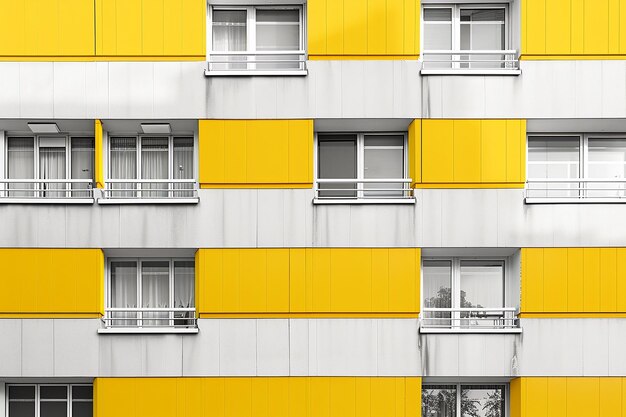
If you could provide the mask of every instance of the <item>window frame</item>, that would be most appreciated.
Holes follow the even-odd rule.
[[[504,400],[504,408],[505,412],[502,417],[510,417],[510,382],[501,382],[503,381],[478,383],[473,381],[467,382],[459,382],[449,383],[443,382],[439,383],[431,382],[426,382],[422,384],[422,390],[420,393],[420,405],[423,405],[423,393],[424,389],[428,389],[429,386],[440,386],[444,385],[455,386],[456,392],[456,416],[462,417],[461,408],[461,391],[462,387],[474,387],[487,385],[500,386],[504,388],[504,392],[503,396]],[[422,414],[424,411],[422,408]]]
[[[17,386],[35,387],[35,396],[34,400],[35,404],[35,417],[39,417],[41,413],[40,411],[41,401],[40,391],[41,387],[58,386],[62,386],[67,388],[67,414],[68,417],[72,417],[72,405],[76,402],[85,402],[92,403],[92,408],[94,403],[93,394],[91,400],[83,399],[73,399],[73,387],[91,387],[93,391],[93,384],[85,383],[70,383],[66,384],[60,383],[6,383],[5,388],[6,397],[5,404],[5,414],[7,417],[11,417],[9,413],[9,406],[10,402],[31,402],[31,400],[11,400],[9,395],[10,391],[10,387]],[[50,400],[43,400],[49,402],[61,402],[65,400],[52,399]]]

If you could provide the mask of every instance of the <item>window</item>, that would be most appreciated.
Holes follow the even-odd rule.
[[[164,259],[160,258],[128,259],[109,259],[108,266],[109,273],[107,289],[107,308],[105,322],[107,328],[139,328],[146,329],[167,327],[181,329],[195,328],[195,263],[193,259]]]
[[[505,417],[507,409],[508,388],[507,384],[479,385],[458,384],[454,385],[429,385],[422,386],[422,417]]]
[[[147,199],[179,199],[192,198],[196,197],[194,174],[194,137],[176,136],[112,136],[109,140],[109,163],[108,180],[106,185],[105,198],[120,199],[138,198]]]
[[[519,70],[516,53],[510,50],[510,40],[509,9],[507,4],[469,5],[425,5],[423,9],[423,32],[424,70]]]
[[[358,199],[366,200],[403,199],[411,199],[410,180],[406,178],[406,135],[397,133],[381,134],[368,133],[364,134],[345,134],[319,134],[317,141],[318,145],[317,186],[316,195],[319,200],[333,200]]]
[[[232,73],[237,71],[265,73],[275,71],[281,73],[298,72],[304,70],[304,51],[303,10],[301,6],[263,7],[259,6],[213,6],[210,15],[210,34],[209,69],[206,75],[218,75],[222,73]]]
[[[9,136],[6,141],[5,180],[6,187],[3,196],[9,198],[34,199],[89,199],[91,203],[94,172],[94,139],[90,137],[50,136]]]
[[[485,330],[518,328],[518,324],[514,316],[515,308],[506,308],[505,299],[505,270],[506,264],[504,259],[448,258],[439,259],[425,259],[422,264],[423,292],[422,327],[433,329],[462,329]]]
[[[593,201],[618,200],[626,197],[626,137],[594,135],[534,135],[528,137],[528,183],[526,193],[527,201],[531,203],[535,199],[552,199],[564,201],[585,200]]]
[[[93,389],[92,385],[43,384],[39,385],[28,384],[7,385],[7,417],[93,417]]]

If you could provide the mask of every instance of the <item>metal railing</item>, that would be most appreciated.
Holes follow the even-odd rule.
[[[371,199],[381,200],[382,199],[413,199],[413,189],[411,188],[412,178],[388,179],[316,179],[315,198],[320,200]]]
[[[214,73],[261,73],[284,72],[301,72],[306,71],[306,51],[302,50],[297,50],[293,51],[259,51],[255,52],[241,51],[236,51],[212,52],[207,55],[208,63],[207,75]]]
[[[105,315],[102,319],[104,323],[105,328],[109,329],[132,328],[152,329],[159,328],[187,329],[197,327],[196,309],[192,307],[188,308],[109,308],[105,309]]]
[[[517,317],[517,309],[513,308],[424,308],[420,316],[421,324],[421,328],[428,329],[443,329],[456,330],[460,329],[469,331],[474,330],[481,331],[499,330],[497,331],[516,330],[520,328],[520,323]]]
[[[5,179],[0,181],[0,199],[32,200],[47,199],[63,200],[93,199],[93,181],[89,179]]]
[[[110,179],[105,182],[105,188],[102,194],[104,199],[173,199],[195,199],[198,195],[197,185],[195,179],[161,179],[157,180],[119,179]]]
[[[423,52],[423,70],[437,70],[445,71],[466,70],[480,72],[486,72],[491,70],[504,71],[520,71],[519,57],[516,50],[456,50],[452,51],[448,50],[431,50]]]
[[[608,178],[610,179],[530,179],[526,181],[525,195],[525,199],[530,202],[537,201],[548,201],[552,200],[566,202],[602,201],[621,201],[626,202],[626,179]]]

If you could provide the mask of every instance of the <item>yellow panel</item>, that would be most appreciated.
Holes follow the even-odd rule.
[[[420,7],[419,0],[404,0],[404,54],[413,55],[419,54],[419,35]]]
[[[583,54],[585,41],[584,25],[585,15],[584,6],[585,0],[571,0],[571,54]]]
[[[506,123],[506,182],[525,182],[525,176],[522,171],[523,171],[525,164],[526,147],[525,142],[525,121],[515,120],[508,120]]]
[[[25,0],[15,0],[11,1],[4,1],[0,2],[0,16],[4,16],[3,22],[0,26],[0,39],[11,39],[11,42],[3,42],[0,46],[0,55],[16,56],[17,55],[34,55],[34,51],[27,44],[26,34],[28,28],[25,23]]]
[[[327,32],[327,53],[340,55],[343,54],[343,35],[344,29],[343,25],[344,13],[343,0],[333,0],[327,2],[326,6]]]
[[[454,120],[454,143],[453,147],[454,169],[453,177],[455,182],[469,182],[476,183],[481,182],[481,122],[478,120]]]
[[[525,30],[525,47],[524,54],[544,54],[546,51],[545,47],[546,41],[545,37],[546,35],[546,14],[545,6],[546,0],[524,1],[526,27],[522,30]]]
[[[584,54],[607,54],[609,50],[608,45],[608,0],[594,0],[592,1],[586,0],[584,7]]]
[[[507,165],[509,161],[507,153],[507,124],[508,122],[504,120],[486,120],[481,122],[481,143],[480,147],[481,151],[480,163],[481,179],[482,182],[507,182]],[[518,146],[515,146],[515,154],[517,154]]]
[[[289,175],[287,183],[313,183],[313,160],[312,156],[313,144],[313,120],[288,120],[289,137],[288,141],[289,153]]]
[[[367,0],[368,10],[368,36],[367,40],[368,44],[368,54],[383,55],[387,53],[386,49],[387,45],[387,16],[387,4],[386,0]]]
[[[567,311],[568,304],[567,301],[567,283],[568,285],[567,277],[568,253],[566,248],[548,248],[544,250],[544,278],[543,282],[544,300],[544,306],[543,311],[548,312],[562,312]]]
[[[55,2],[48,0],[49,2],[58,4],[58,13],[59,19],[58,23],[59,31],[59,51],[54,55],[67,56],[90,56],[95,55],[95,45],[94,38],[95,34],[94,19],[94,4],[93,0],[56,0]]]
[[[230,305],[227,309],[222,300],[224,280],[223,250],[219,249],[213,249],[209,250],[198,250],[200,265],[195,265],[198,272],[198,283],[200,290],[198,293],[202,299],[196,301],[200,312],[216,312],[230,310],[236,306]],[[230,277],[228,278],[233,280],[237,277]]]
[[[420,304],[419,266],[420,262],[420,249],[391,249],[389,253],[389,307],[390,311],[401,312],[418,312]],[[373,292],[372,298],[376,297],[377,293]]]
[[[267,312],[267,295],[268,291],[267,278],[267,254],[268,250],[262,249],[240,249],[239,266],[239,299],[240,299],[238,312]]]
[[[307,2],[307,23],[308,31],[307,35],[308,43],[308,51],[310,55],[324,55],[327,53],[326,44],[326,0],[311,0]]]
[[[408,143],[409,165],[409,176],[412,178],[412,187],[417,183],[421,183],[422,179],[422,155],[421,120],[416,119],[409,125],[408,132]]]
[[[290,289],[290,249],[276,249],[274,250],[267,250],[267,274],[266,278],[267,288],[267,306],[266,310],[270,312],[288,312],[290,307],[289,303]]]
[[[96,183],[96,187],[101,189],[104,188],[104,172],[103,168],[104,164],[103,147],[103,129],[101,120],[96,119],[94,124],[95,140],[95,176],[94,180]]]
[[[252,386],[251,382],[252,378],[224,378],[224,389],[225,417],[252,417],[251,399],[252,393]]]
[[[583,253],[584,255],[584,293],[583,306],[585,312],[593,312],[600,311],[600,249],[594,248],[585,248]]]
[[[206,57],[206,1],[202,0],[181,0],[182,12],[182,49],[175,55],[193,56]],[[166,23],[166,27],[171,24],[175,16],[170,16]],[[176,51],[165,51],[169,55],[173,55]],[[170,0],[165,0],[166,4]]]
[[[312,417],[330,417],[330,378],[322,377],[312,378],[309,380],[310,385],[310,412]]]
[[[571,0],[549,0],[545,2],[545,16],[546,21],[545,30],[545,49],[547,54],[569,54],[571,45],[570,40],[570,25],[571,21],[570,12],[570,8]]]
[[[330,378],[330,402],[329,406],[330,412],[330,417],[357,417],[356,410],[356,383],[355,378],[345,377],[341,377],[339,378]]]
[[[338,248],[330,251],[331,263],[331,274],[330,278],[331,298],[330,312],[366,312],[371,311],[371,299],[372,295],[371,288],[372,284],[371,269],[371,249],[344,249]]]
[[[395,386],[396,378],[379,378],[381,377],[371,379],[371,412],[372,416],[381,417],[396,417],[395,403],[396,385]]]
[[[584,301],[584,254],[582,248],[570,248],[568,251],[568,263],[567,267],[568,275],[567,291],[568,297],[568,312],[585,312]]]
[[[266,183],[289,183],[289,126],[288,121],[280,121],[271,120],[267,121],[247,121],[246,159],[247,163],[247,173],[246,182],[259,184]]]
[[[171,400],[172,393],[176,392],[176,379],[172,378],[145,378],[142,383],[136,385],[137,399],[137,417],[170,417],[176,414],[176,403]]]
[[[523,407],[525,400],[522,387],[526,384],[526,379],[519,378],[515,378],[510,381],[510,417],[520,417],[525,416],[525,411],[524,413]]]
[[[250,378],[251,386],[251,410],[251,414],[255,417],[274,417],[269,412],[269,386],[270,380],[267,378]]]
[[[290,387],[291,378],[268,378],[268,390],[267,394],[268,400],[268,417],[289,417]]]
[[[115,1],[115,20],[112,22],[105,22],[105,24],[115,25],[117,40],[115,52],[110,55],[118,55],[133,56],[142,55],[142,33],[143,29],[142,20],[142,0],[104,0],[107,1]]]
[[[355,404],[356,415],[359,417],[372,417],[372,411],[370,406],[371,402],[371,378],[355,378]]]
[[[568,417],[566,403],[567,405],[567,387],[566,378],[557,378],[551,377],[547,379],[547,397],[548,401],[547,406],[547,416],[552,417]]]
[[[25,5],[25,19],[26,31],[25,35],[27,50],[31,50],[33,55],[57,55],[59,50],[59,29],[58,0],[26,0]],[[7,20],[4,18],[3,23]]]
[[[226,181],[224,173],[225,173],[225,122],[218,120],[199,120],[199,183],[222,183]]]
[[[225,122],[224,133],[224,161],[225,181],[229,183],[243,183],[247,182],[248,173],[247,172],[247,140],[248,136],[247,127],[247,121],[234,120]]]
[[[343,14],[344,42],[344,53],[354,55],[367,55],[367,2],[362,0],[343,0],[343,8],[349,12]]]
[[[311,295],[311,304],[309,311],[318,312],[331,311],[331,249],[314,249],[312,252],[312,261],[313,259],[312,272],[311,287],[310,291]]]
[[[567,413],[568,417],[600,417],[599,412],[599,378],[583,377],[567,378]]]
[[[240,284],[240,267],[241,263],[240,258],[241,253],[237,250],[223,250],[222,255],[223,256],[222,261],[223,275],[222,284],[222,296],[223,310],[229,312],[240,312],[242,308],[240,304],[241,297]]]
[[[164,20],[164,0],[153,0],[151,1],[142,1],[142,34],[141,38],[142,42],[141,55],[147,55],[156,56],[164,54],[164,27],[166,26]],[[165,2],[171,2],[169,0]]]
[[[616,267],[617,271],[616,275],[617,277],[616,281],[617,305],[617,311],[622,312],[626,312],[626,248],[618,248],[617,251]]]
[[[397,55],[405,53],[404,42],[404,32],[405,28],[403,24],[405,12],[404,7],[405,6],[404,1],[388,1],[386,9],[386,39],[387,43],[386,48],[386,53]]]
[[[619,24],[620,28],[626,27],[626,5],[623,1],[620,1],[619,16]],[[619,30],[619,53],[622,54],[626,53],[626,30]],[[613,10],[610,12],[613,13]]]
[[[167,22],[164,21],[162,26],[163,36],[163,55],[175,55],[180,54],[184,47],[182,36],[183,27],[192,23],[194,18],[192,16],[185,21],[183,17],[183,10],[184,4],[188,3],[193,4],[194,2],[189,2],[185,0],[165,0],[163,3],[163,14]]]
[[[310,402],[310,396],[308,391],[310,378],[292,378],[294,377],[288,379],[289,387],[289,416],[301,416],[306,417],[310,416],[309,406]]]
[[[612,377],[610,378],[599,378],[599,403],[600,407],[598,416],[605,417],[622,416],[622,404],[623,400],[622,393],[622,388],[623,378]]]
[[[609,0],[608,9],[608,52],[611,54],[620,54],[620,4],[621,0]]]
[[[530,400],[525,403],[526,412],[525,416],[540,417],[553,417],[548,414],[548,387],[547,378],[528,378],[526,383],[527,397]]]
[[[385,312],[389,311],[390,272],[389,265],[389,249],[372,249],[372,268],[371,272],[372,292],[371,302],[372,302],[371,310],[377,312]]]
[[[226,417],[226,405],[225,401],[226,395],[226,390],[225,386],[226,378],[201,378],[203,397],[203,402],[206,406],[205,412],[204,416],[211,417]],[[207,401],[209,398],[214,400]],[[188,416],[191,417],[197,417],[195,416]]]
[[[289,283],[289,308],[291,312],[306,312],[306,249],[290,249],[289,260],[289,272],[290,276]]]
[[[422,121],[422,180],[425,182],[441,182],[446,183],[453,182],[454,168],[453,169],[454,139],[454,125],[452,120],[436,120],[426,119]]]
[[[422,387],[421,378],[405,378],[405,415],[408,417],[421,417],[421,393]]]
[[[521,266],[522,270],[521,296],[522,312],[544,312],[543,285],[544,278],[543,271],[543,249],[539,248],[522,248],[522,262]]]
[[[617,265],[616,248],[602,248],[600,254],[600,311],[605,312],[617,312]]]

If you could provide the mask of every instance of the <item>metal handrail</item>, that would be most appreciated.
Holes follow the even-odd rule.
[[[370,178],[366,179],[316,179],[315,198],[320,200],[355,199],[409,199],[413,198],[413,189],[411,186],[412,178],[391,178],[373,179]],[[336,187],[323,187],[324,184],[355,184],[354,188]],[[366,188],[368,184],[396,184],[400,187],[386,187]],[[332,195],[339,193],[344,192],[349,195]]]
[[[421,327],[433,329],[460,329],[493,330],[520,329],[520,322],[517,314],[518,310],[516,308],[504,307],[502,308],[423,308],[422,312],[420,316]],[[436,317],[429,317],[432,313]]]
[[[626,179],[620,178],[551,178],[549,179],[529,179],[526,181],[525,198],[529,198],[548,199],[552,198],[562,200],[582,200],[591,198],[596,199],[622,199],[626,198]],[[593,187],[593,185],[598,185],[602,187]],[[592,197],[589,193],[593,193]]]
[[[241,72],[281,71],[302,71],[306,70],[306,50],[294,50],[292,51],[212,51],[207,54],[208,66],[208,74],[214,71],[225,72]],[[262,59],[267,56],[270,59]],[[273,59],[270,57],[279,57]]]
[[[102,320],[106,328],[197,328],[196,308],[192,307],[188,308],[109,308],[105,309],[105,314]],[[152,315],[157,313],[167,314],[167,317],[151,316],[146,317],[144,314],[148,314]],[[181,317],[176,317],[177,313],[185,315]],[[127,313],[123,316],[115,316]]]
[[[518,52],[515,50],[429,50],[423,52],[424,69],[441,70],[507,70],[516,71],[520,69]],[[502,57],[498,59],[478,59],[483,56],[495,56],[493,55]],[[446,64],[450,64],[450,68],[438,68],[435,64]],[[448,56],[448,58],[440,58],[440,56]]]
[[[84,199],[89,199],[93,198],[93,180],[89,179],[0,179],[0,198],[5,199],[56,199],[61,200]],[[83,185],[86,187],[72,188],[76,185]],[[55,187],[51,188],[50,185],[63,185],[60,187]],[[32,187],[27,186],[32,184]]]
[[[104,199],[191,199],[197,198],[198,192],[197,184],[195,179],[109,179],[105,181],[105,187],[102,193]],[[167,186],[162,188],[150,188],[145,186],[162,185]]]

